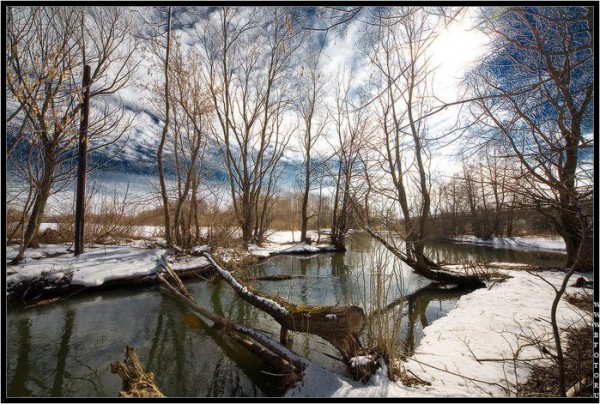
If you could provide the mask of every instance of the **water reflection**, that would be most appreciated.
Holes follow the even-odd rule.
[[[429,256],[438,262],[443,261],[451,263],[463,263],[474,262],[479,263],[502,262],[522,263],[536,266],[553,267],[562,267],[566,261],[566,255],[559,252],[555,252],[538,250],[524,250],[497,248],[491,246],[429,241],[427,246],[426,251]]]
[[[28,318],[21,318],[16,322],[15,329],[17,330],[18,340],[17,339],[18,345],[16,364],[7,387],[7,395],[11,397],[23,396],[24,397],[31,396],[32,392],[31,390],[27,388],[26,383],[29,379],[29,355],[31,348],[31,320]],[[12,373],[8,370],[9,375]],[[7,352],[11,352],[10,348]]]
[[[122,358],[125,346],[134,345],[146,369],[155,374],[160,388],[168,396],[247,396],[282,395],[276,377],[263,374],[261,370],[271,370],[257,358],[235,342],[229,340],[197,317],[194,326],[182,319],[183,308],[155,288],[148,291],[130,290],[106,292],[101,296],[76,297],[66,302],[44,307],[10,310],[7,317],[7,394],[12,397],[43,396],[116,397],[121,387],[120,379],[110,372],[110,362]],[[195,294],[204,298],[201,304],[209,308],[212,294],[216,312],[221,303],[220,298],[231,299],[224,293],[217,297],[210,290],[213,285],[199,282],[192,285],[198,289]],[[243,316],[247,308],[243,308],[238,316]]]
[[[74,321],[76,314],[75,308],[68,307],[64,315],[64,326],[57,357],[57,365],[50,395],[56,397],[62,396],[62,389],[65,372],[66,359],[70,348],[70,341],[73,330]]]
[[[7,394],[12,397],[79,396],[116,397],[121,386],[120,378],[110,373],[110,362],[121,359],[126,345],[134,346],[146,369],[154,373],[163,392],[169,397],[274,396],[282,394],[277,376],[268,375],[271,369],[255,356],[210,326],[199,317],[153,287],[146,290],[124,289],[77,296],[51,305],[22,309],[10,308],[7,314]],[[293,303],[309,305],[359,304],[370,312],[368,293],[371,289],[369,255],[379,246],[368,236],[356,234],[348,238],[348,252],[312,256],[279,256],[251,269],[251,275],[303,275],[303,277],[278,282],[256,281],[253,286],[266,293],[277,295]],[[423,280],[402,266],[402,280],[391,278],[398,285],[391,285],[388,304],[395,315],[403,316],[401,338],[405,355],[414,352],[426,326],[453,308],[460,294],[445,290],[419,289]],[[195,282],[187,285],[200,304],[218,314],[271,333],[276,339],[280,327],[273,319],[235,296],[234,292],[222,282]],[[552,265],[565,256],[557,254],[494,249],[490,247],[432,243],[429,247],[434,258],[451,262],[462,262],[466,259],[533,263],[548,262]],[[343,365],[328,356],[338,353],[320,338],[292,332],[289,347],[322,366],[340,373],[345,371]]]
[[[407,310],[406,316],[407,320],[402,335],[402,355],[411,356],[414,352],[415,348],[423,335],[423,329],[428,326],[431,322],[441,317],[454,306],[457,300],[467,292],[456,288],[445,289],[431,286],[427,286],[416,291],[405,298]],[[437,308],[431,304],[433,302],[437,303]]]

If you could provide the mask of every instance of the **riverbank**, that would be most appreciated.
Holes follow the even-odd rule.
[[[486,240],[468,235],[463,235],[450,238],[449,240],[456,243],[483,245],[490,246],[496,248],[508,249],[525,250],[552,251],[566,253],[566,247],[563,239],[558,236],[532,236],[510,237],[493,237],[492,239]]]
[[[408,358],[402,365],[406,370],[429,384],[412,387],[408,387],[399,382],[392,382],[387,377],[385,368],[380,369],[371,382],[365,385],[324,371],[316,366],[310,367],[299,384],[286,395],[291,397],[516,397],[518,386],[526,381],[532,372],[533,366],[550,366],[553,362],[535,346],[530,345],[533,340],[538,340],[550,353],[554,351],[549,320],[554,291],[547,281],[558,288],[566,274],[558,271],[547,271],[534,273],[506,268],[497,271],[510,277],[505,282],[491,284],[461,297],[455,307],[445,316],[435,321],[424,329],[424,336],[412,357]],[[566,341],[566,330],[581,327],[592,322],[592,313],[581,310],[562,299],[558,307],[557,316],[563,339],[564,349],[568,348]],[[569,286],[566,293],[570,295],[585,293],[581,288]]]
[[[368,383],[354,382],[343,376],[343,370],[337,371],[312,363],[305,372],[303,380],[286,394],[292,397],[437,397],[458,396],[481,397],[502,397],[513,396],[517,381],[522,384],[530,375],[528,365],[520,360],[531,360],[540,365],[551,363],[546,359],[540,359],[541,353],[532,348],[522,348],[518,362],[511,356],[520,346],[524,346],[531,335],[549,336],[547,321],[553,296],[553,289],[536,275],[541,275],[555,286],[560,284],[565,273],[557,271],[526,272],[527,267],[516,263],[492,262],[487,269],[499,274],[483,288],[461,297],[444,317],[430,321],[414,354],[400,365],[407,371],[430,384],[410,387],[388,380],[385,364]],[[54,245],[29,251],[24,265],[27,269],[18,274],[22,277],[36,274],[63,281],[76,279],[76,287],[88,290],[112,286],[121,279],[129,282],[133,276],[151,280],[159,265],[158,261],[167,249],[145,242],[135,242],[120,246],[95,246],[77,259],[68,251],[69,245]],[[260,260],[279,253],[302,254],[314,254],[313,245],[292,243],[297,234],[287,233],[260,247],[252,247],[242,255]],[[337,268],[324,280],[325,276],[302,278],[302,285],[293,290],[306,289],[308,294],[317,283],[325,286],[317,291],[316,302],[323,304],[327,292],[343,279],[354,286],[349,277],[353,269]],[[172,265],[180,274],[189,273],[191,277],[195,269],[207,268],[203,257],[172,257]],[[204,300],[203,305],[221,311],[219,298],[213,301],[217,285],[198,281],[192,285],[204,291],[195,295]],[[575,324],[574,320],[591,317],[577,312],[564,300],[559,306],[560,327]],[[167,316],[153,315],[149,318],[144,317],[143,323],[155,320],[160,326],[166,317],[173,322],[168,329],[180,323],[179,312],[166,310]],[[136,329],[134,338],[117,337],[120,350],[126,344],[144,344],[146,340],[137,338],[141,330]],[[237,260],[236,249],[218,251],[223,260]],[[181,316],[187,327],[200,327],[198,320],[185,313]],[[273,286],[269,292],[290,294],[292,285],[287,283],[282,286]],[[349,257],[329,254],[306,261]],[[567,294],[583,294],[583,289],[568,287]],[[202,356],[195,359],[195,364],[202,364],[207,358]],[[367,251],[367,245],[361,243],[357,250]],[[7,259],[16,253],[16,247],[12,247]],[[296,273],[305,274],[299,263]],[[136,316],[147,316],[145,308]],[[543,345],[553,350],[550,340]],[[451,269],[461,270],[465,267],[457,265]],[[7,270],[16,272],[16,267],[10,266]],[[573,284],[579,275],[575,275],[569,284]],[[299,294],[292,301],[302,301]],[[192,343],[190,338],[182,347]],[[192,362],[190,371],[196,371]],[[122,278],[127,273],[130,278]],[[45,310],[56,305],[48,305]],[[114,324],[122,324],[120,319]],[[270,327],[261,323],[261,327]]]
[[[49,244],[27,250],[21,264],[7,266],[6,281],[7,301],[15,301],[30,302],[78,293],[118,287],[132,287],[159,283],[155,272],[161,269],[160,260],[163,256],[183,280],[211,278],[214,271],[207,259],[201,256],[176,253],[165,248],[163,240],[155,238],[125,242],[120,245],[95,245],[87,246],[86,251],[76,258],[71,249],[71,244]],[[251,256],[260,261],[274,255],[295,254],[314,254],[339,251],[334,246],[326,244],[312,245],[305,243],[294,243],[295,232],[276,232],[272,239],[261,246],[250,245],[247,252],[230,249],[218,249],[215,255],[225,262],[232,260],[243,260]],[[18,251],[18,246],[7,246],[6,259],[7,263],[15,257]],[[194,248],[193,254],[208,250],[207,245]]]

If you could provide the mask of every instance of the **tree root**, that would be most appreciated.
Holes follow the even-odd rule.
[[[111,363],[111,372],[120,376],[123,382],[123,390],[119,391],[119,396],[131,398],[165,397],[156,385],[153,373],[149,372],[145,372],[133,347],[127,346],[125,351],[126,355],[124,361],[116,361]]]

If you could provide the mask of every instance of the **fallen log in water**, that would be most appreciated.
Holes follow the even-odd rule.
[[[269,296],[241,283],[230,272],[223,268],[214,260],[210,254],[205,252],[203,254],[216,270],[220,277],[226,281],[236,292],[243,299],[273,317],[282,327],[281,338],[284,343],[288,330],[299,332],[304,332],[316,335],[331,343],[340,353],[344,362],[348,367],[353,377],[359,380],[368,380],[375,370],[379,355],[363,347],[359,339],[359,335],[366,323],[366,317],[364,311],[358,306],[303,306],[292,304],[274,296]]]
[[[131,398],[165,397],[156,384],[153,373],[145,372],[133,347],[127,346],[125,359],[122,361],[116,361],[111,363],[111,372],[120,376],[123,382],[123,390],[119,391],[119,396]]]
[[[165,260],[161,260],[161,266],[165,269],[164,273],[157,273],[159,281],[180,301],[214,323],[214,327],[233,339],[268,363],[282,375],[282,384],[290,386],[300,380],[303,370],[308,366],[309,362],[278,343],[266,335],[254,329],[224,318],[200,306]]]

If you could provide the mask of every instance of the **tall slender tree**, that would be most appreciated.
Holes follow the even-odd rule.
[[[218,122],[215,134],[223,150],[233,206],[245,243],[260,242],[264,237],[270,218],[270,208],[278,177],[277,172],[282,155],[293,128],[285,127],[284,117],[291,104],[288,72],[291,56],[298,45],[294,43],[293,27],[286,12],[278,8],[240,8],[222,7],[215,12],[216,16],[200,34],[207,67],[207,80]]]

